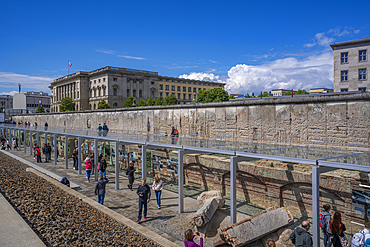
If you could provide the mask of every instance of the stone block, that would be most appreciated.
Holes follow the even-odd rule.
[[[220,191],[216,190],[211,190],[213,191],[207,191],[200,194],[197,199],[198,202],[200,207],[202,207],[205,202],[210,199],[213,198],[216,200],[217,204],[217,208],[220,208],[224,206],[225,202],[225,200],[222,195]]]
[[[216,211],[218,207],[217,200],[214,198],[207,200],[199,210],[195,213],[195,217],[193,218],[194,222],[197,227],[201,227],[208,223],[211,219]]]

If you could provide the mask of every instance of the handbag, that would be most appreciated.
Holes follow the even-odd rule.
[[[340,241],[341,246],[344,247],[350,247],[350,246],[349,242],[345,236],[346,235],[342,236],[344,237],[338,236]]]

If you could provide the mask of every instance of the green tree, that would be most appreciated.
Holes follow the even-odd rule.
[[[60,110],[61,112],[70,111],[74,111],[75,109],[75,104],[71,98],[70,97],[66,97],[62,99],[62,102],[60,106]]]
[[[142,98],[137,104],[138,107],[142,106],[146,106],[146,103]]]
[[[205,103],[214,102],[218,102],[227,101],[229,100],[229,96],[227,92],[221,88],[212,88],[214,89],[200,90],[198,93],[197,98],[197,102]]]
[[[302,89],[304,90],[299,89],[298,91],[294,92],[293,91],[293,95],[298,95],[309,94],[306,90]],[[291,95],[291,91],[288,91],[284,93],[284,96],[289,96]]]
[[[178,100],[174,94],[171,94],[167,96],[164,100],[164,104],[167,105],[171,105],[178,104]]]
[[[45,113],[45,110],[42,105],[39,104],[37,108],[36,113]]]
[[[109,103],[107,103],[103,98],[98,104],[98,109],[109,109],[110,108]]]
[[[136,99],[132,96],[128,97],[127,99],[124,103],[123,107],[126,108],[131,107],[135,107],[136,105]]]
[[[164,103],[165,103],[163,98],[161,95],[157,100],[155,104],[156,105],[164,105]]]
[[[270,97],[268,92],[264,91],[262,94],[262,97]]]
[[[154,106],[156,102],[155,101],[152,97],[149,97],[149,98],[146,104],[148,106]]]
[[[245,94],[245,98],[250,98],[253,97],[249,95],[249,94],[248,92],[246,96]]]
[[[232,94],[231,96],[230,94],[229,99],[235,99],[235,98]]]

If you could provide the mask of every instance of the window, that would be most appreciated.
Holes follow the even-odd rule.
[[[154,98],[154,90],[152,90],[151,93],[151,97]]]
[[[154,85],[156,83],[152,81],[151,84],[152,85]]]
[[[192,96],[193,95],[189,94],[189,98],[187,99],[192,100]]]
[[[366,50],[360,50],[359,53],[359,61],[366,61],[367,60],[366,55]]]
[[[90,86],[92,83],[92,81],[90,81]]]
[[[115,102],[113,105],[113,108],[117,108],[118,106],[117,102],[116,104]]]
[[[175,86],[171,86],[171,90],[174,91],[175,91]]]
[[[98,95],[100,98],[101,91],[102,90],[98,89]]]
[[[188,92],[191,92],[191,87],[188,87]]]
[[[184,92],[183,97],[183,99],[186,100],[186,94]]]
[[[348,88],[343,88],[342,87],[341,92],[348,92]]]
[[[166,92],[166,96],[169,96],[169,92]]]
[[[105,96],[105,88],[103,88],[103,96]]]
[[[196,88],[193,88],[193,92],[196,93]]]
[[[142,81],[139,81],[139,84],[142,84]]]
[[[166,85],[165,89],[166,87],[166,90],[169,90],[169,85]]]
[[[117,82],[117,78],[113,78],[113,81],[116,82]]]
[[[177,86],[177,91],[181,91],[181,86]]]
[[[201,88],[198,88],[198,92],[202,90]]]
[[[186,92],[186,87],[183,87],[183,92]]]
[[[160,97],[163,97],[163,92],[160,92]]]
[[[139,90],[139,97],[142,97],[142,90]]]
[[[206,90],[204,87],[203,90]]]
[[[133,90],[133,97],[136,97],[136,90]]]
[[[366,91],[366,87],[361,87],[363,88],[359,88],[360,93],[361,92],[365,92]]]
[[[103,78],[103,82],[105,82],[106,78]]]
[[[180,101],[181,97],[181,94],[179,92],[178,94],[178,98]]]
[[[130,97],[130,89],[127,89],[127,97]]]
[[[127,82],[130,82],[129,78],[128,80],[127,78]]]
[[[101,81],[101,79],[98,79],[99,84]]]
[[[341,81],[348,81],[348,71],[347,70],[345,71],[341,71]]]
[[[341,53],[341,63],[343,64],[344,63],[348,63],[348,52],[343,52],[345,53]]]
[[[117,88],[113,88],[113,96],[117,96]]]
[[[163,91],[163,85],[161,84],[159,86],[161,91],[162,89]]]
[[[94,80],[94,84],[96,84],[96,80]]]
[[[96,97],[96,90],[94,90],[94,97]]]
[[[133,82],[134,83],[136,83],[135,79]]]
[[[359,69],[359,80],[366,80],[366,69]]]

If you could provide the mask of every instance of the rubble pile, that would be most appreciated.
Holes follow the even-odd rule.
[[[36,233],[47,246],[158,246],[152,241],[148,239],[131,229],[116,221],[82,201],[34,174],[26,172],[27,166],[12,158],[0,152],[0,191],[11,204]]]

